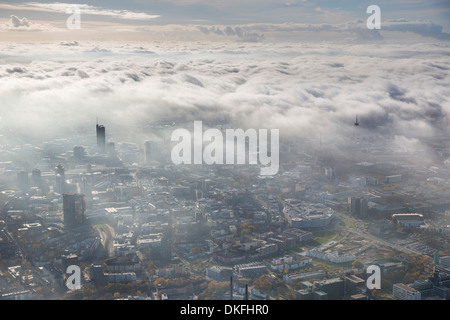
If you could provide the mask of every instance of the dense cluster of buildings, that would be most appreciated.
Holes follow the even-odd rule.
[[[322,228],[328,226],[331,222],[334,216],[334,210],[321,204],[305,204],[300,201],[292,199],[285,199],[285,205],[283,211],[286,218],[290,226],[297,228],[311,229],[312,228]]]
[[[393,284],[393,290],[392,295],[395,300],[435,300],[437,299],[450,300],[450,256],[445,256],[440,258],[437,251],[434,256],[434,265],[432,274],[425,280],[417,280],[410,284],[400,283]]]
[[[15,262],[7,268],[15,267],[18,261],[25,263],[0,278],[0,293],[6,298],[39,298],[44,290],[35,290],[39,286],[46,286],[49,295],[65,293],[66,268],[70,265],[86,265],[90,272],[83,272],[83,285],[92,284],[153,282],[159,278],[172,278],[190,273],[219,282],[227,281],[231,278],[255,280],[264,275],[273,276],[285,284],[302,286],[297,292],[298,299],[336,299],[350,296],[354,299],[367,298],[364,276],[352,272],[338,275],[325,273],[316,263],[329,263],[341,266],[348,271],[355,260],[365,258],[364,254],[380,250],[369,240],[344,239],[323,244],[314,242],[315,235],[341,227],[337,212],[370,223],[369,234],[384,237],[395,231],[414,229],[433,231],[442,236],[441,247],[448,244],[448,224],[444,224],[450,203],[434,186],[434,181],[427,181],[429,189],[422,188],[419,195],[415,186],[430,174],[422,168],[411,176],[411,165],[403,165],[399,160],[404,154],[396,154],[391,162],[388,151],[376,148],[368,152],[382,160],[376,163],[359,161],[351,168],[338,168],[322,161],[320,151],[314,157],[301,146],[291,143],[283,145],[285,157],[277,176],[259,176],[259,168],[248,165],[172,165],[165,141],[143,141],[142,146],[132,143],[107,141],[105,126],[96,124],[97,142],[82,146],[76,141],[60,139],[38,147],[28,145],[14,152],[21,155],[26,154],[31,165],[26,168],[7,159],[1,159],[0,168],[3,179],[0,188],[0,259]],[[416,285],[397,284],[393,289],[393,296],[400,298],[422,298],[427,295]],[[164,261],[167,265],[149,270],[149,261]],[[200,272],[194,266],[197,261],[207,262],[207,268]],[[447,287],[446,277],[439,284],[433,284],[434,291]],[[267,298],[267,293],[255,290],[255,296]],[[21,280],[9,287],[10,277]],[[395,268],[385,263],[386,269]],[[448,295],[439,293],[440,298]]]

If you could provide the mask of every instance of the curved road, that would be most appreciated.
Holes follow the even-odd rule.
[[[109,225],[108,224],[104,224],[100,226],[95,226],[95,229],[98,230],[100,237],[102,245],[107,249],[108,255],[109,257],[113,257],[114,255],[113,243],[113,239],[115,236],[115,232],[113,228]],[[102,226],[108,227],[110,235],[109,239],[108,240],[108,235],[106,231],[104,230]],[[108,243],[105,242],[109,241],[108,242]]]

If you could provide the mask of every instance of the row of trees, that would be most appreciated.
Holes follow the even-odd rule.
[[[190,285],[196,285],[205,280],[202,277],[194,276],[180,277],[182,276],[179,277],[170,278],[168,277],[162,277],[155,280],[153,284],[156,287],[160,286],[165,287],[182,287]]]
[[[62,299],[73,300],[94,300],[99,299],[108,300],[116,298],[123,296],[136,295],[142,295],[144,294],[150,296],[152,292],[152,288],[151,284],[143,282],[139,282],[135,283],[109,283],[104,286],[97,287],[93,286],[87,286],[80,289],[68,293],[62,297]]]

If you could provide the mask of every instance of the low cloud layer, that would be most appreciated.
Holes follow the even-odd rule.
[[[334,44],[267,44],[263,43],[175,45],[131,45],[77,43],[73,42],[42,46],[20,45],[2,45],[0,72],[0,95],[2,99],[0,122],[1,131],[5,136],[21,134],[38,139],[57,135],[60,130],[80,130],[93,125],[97,116],[111,130],[126,130],[140,133],[145,126],[160,121],[182,123],[197,120],[210,124],[226,122],[236,128],[279,128],[281,136],[304,138],[322,135],[323,139],[337,139],[354,129],[353,123],[357,113],[360,123],[359,131],[369,134],[390,136],[399,141],[424,141],[433,135],[448,134],[448,122],[450,114],[449,62],[450,48],[446,43],[408,46],[365,44],[356,45]]]

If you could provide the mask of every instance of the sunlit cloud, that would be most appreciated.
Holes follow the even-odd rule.
[[[15,15],[11,15],[9,21],[4,23],[0,23],[0,31],[16,31],[14,32],[21,31],[26,32],[47,31],[54,31],[58,30],[58,29],[48,24],[42,24],[31,21],[25,17],[20,18]]]
[[[155,19],[160,17],[160,15],[152,15],[142,12],[136,12],[128,10],[114,10],[86,4],[77,4],[56,2],[54,3],[48,3],[28,2],[23,4],[26,7],[33,7],[60,13],[66,13],[68,8],[72,7],[79,8],[81,13],[87,15],[95,15],[106,16],[119,19],[130,20],[148,20]]]
[[[450,113],[450,92],[448,88],[450,64],[447,59],[450,52],[449,45],[411,45],[399,47],[395,44],[379,46],[372,44],[349,45],[299,44],[295,45],[255,43],[217,43],[212,47],[207,43],[187,46],[136,44],[96,44],[72,42],[61,43],[38,48],[26,44],[3,48],[3,54],[31,62],[24,64],[5,61],[0,67],[0,92],[3,104],[1,127],[4,132],[21,132],[35,136],[47,134],[52,135],[62,128],[77,130],[100,115],[105,122],[116,128],[139,128],[157,121],[182,122],[200,120],[209,123],[227,121],[235,127],[278,128],[283,137],[303,137],[320,134],[339,140],[344,132],[352,130],[355,114],[359,115],[360,131],[368,133],[420,141],[434,135],[447,133]],[[58,60],[51,62],[47,57],[58,56]]]

